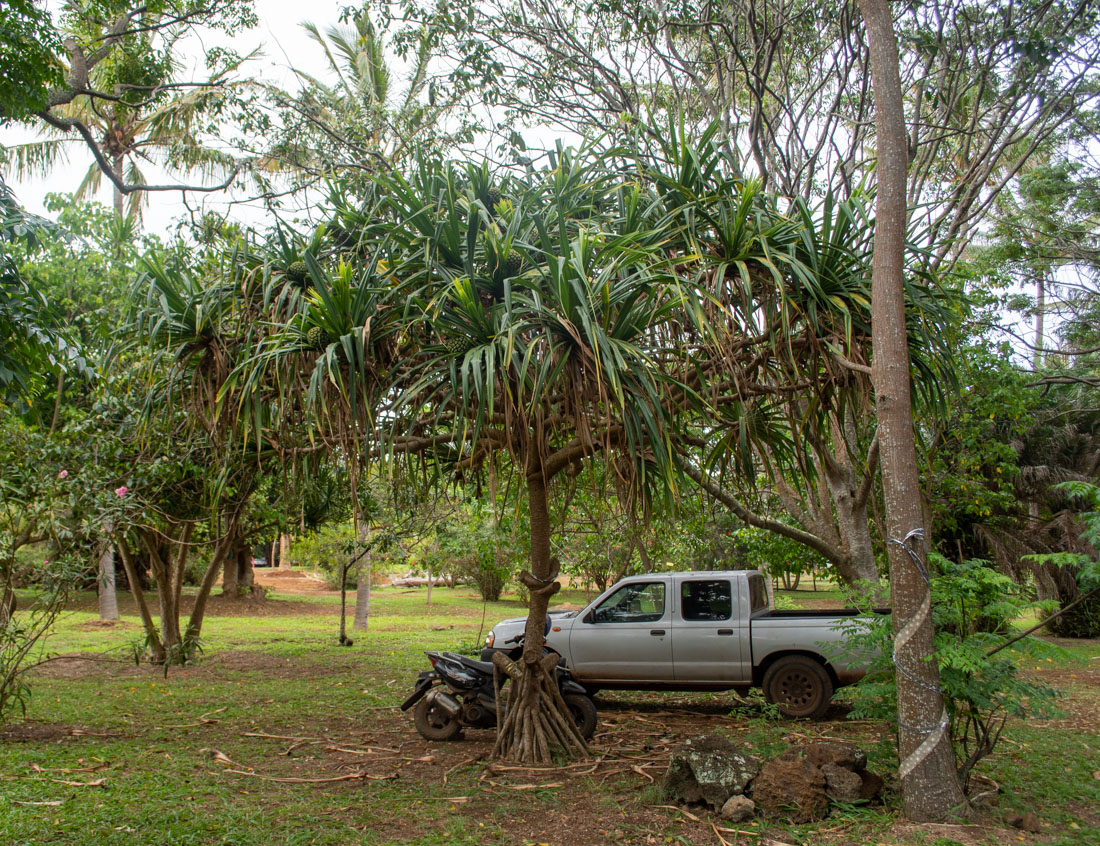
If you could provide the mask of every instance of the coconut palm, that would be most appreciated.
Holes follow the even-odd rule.
[[[201,85],[182,85],[176,81],[183,67],[175,51],[174,38],[162,39],[149,31],[126,36],[105,59],[96,64],[90,72],[91,89],[98,92],[118,92],[111,99],[83,94],[53,111],[61,120],[77,119],[90,130],[110,168],[130,185],[150,183],[145,169],[151,165],[186,174],[196,174],[205,180],[224,179],[238,166],[231,155],[210,145],[202,135],[213,115],[224,106],[242,84],[233,77],[246,59],[231,61]],[[18,176],[47,173],[67,159],[70,149],[85,147],[84,138],[47,124],[44,139],[0,149],[0,160],[12,164]],[[149,196],[146,191],[131,192],[128,204],[116,185],[112,194],[116,215],[138,221]],[[77,200],[96,194],[103,178],[102,163],[93,161],[76,191]]]
[[[399,165],[420,149],[441,149],[469,136],[473,125],[470,111],[460,113],[457,108],[472,85],[456,79],[434,77],[430,70],[435,42],[431,29],[421,29],[407,46],[389,43],[372,21],[366,4],[345,24],[324,29],[311,22],[302,27],[324,53],[328,72],[326,79],[294,69],[303,87],[294,95],[269,86],[268,91],[281,115],[281,127],[265,156],[270,170],[300,174],[312,181],[337,175],[345,188],[365,189],[372,171]],[[407,76],[400,82],[385,58],[397,51],[411,61]]]

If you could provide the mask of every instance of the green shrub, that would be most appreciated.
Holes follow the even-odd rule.
[[[1056,690],[1045,683],[1018,675],[1018,656],[1063,658],[1064,650],[1029,636],[994,654],[988,653],[1011,639],[1002,623],[1035,606],[1012,581],[978,559],[957,563],[933,554],[931,583],[933,620],[936,628],[935,651],[959,772],[965,788],[974,765],[994,750],[1008,717],[1046,717],[1055,713]],[[867,676],[849,690],[854,701],[853,719],[886,719],[897,724],[897,694],[893,647],[893,629],[890,617],[872,614],[868,613],[857,620],[844,622],[848,656],[873,654]],[[987,631],[992,620],[1001,631]],[[852,603],[859,607],[862,600],[853,594]]]

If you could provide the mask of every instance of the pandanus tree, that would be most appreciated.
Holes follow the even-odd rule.
[[[685,389],[679,376],[684,294],[663,251],[665,236],[648,191],[617,176],[598,158],[565,153],[549,169],[494,186],[485,170],[426,164],[408,178],[395,174],[381,180],[396,272],[412,289],[410,333],[420,340],[416,352],[399,376],[389,445],[392,452],[421,447],[458,472],[476,472],[493,452],[506,452],[522,481],[530,524],[530,562],[519,578],[532,597],[521,662],[498,659],[500,669],[512,679],[512,692],[494,752],[528,762],[549,762],[554,749],[585,750],[552,679],[553,655],[543,657],[544,627],[549,600],[558,590],[559,564],[551,553],[550,501],[558,478],[597,454],[615,467],[624,496],[642,502],[650,490],[672,487],[674,478],[671,410]]]
[[[826,557],[846,584],[878,583],[871,520],[878,454],[870,390],[870,260],[874,219],[863,196],[840,201],[830,195],[816,207],[796,198],[784,207],[756,183],[731,176],[737,170],[706,136],[694,145],[670,135],[662,157],[670,164],[651,174],[669,214],[678,219],[679,252],[700,257],[684,270],[695,274],[711,335],[696,357],[708,376],[708,413],[696,426],[703,462],[685,462],[683,470],[745,523],[784,535]],[[949,358],[937,331],[949,318],[947,296],[915,271],[906,279],[905,294],[913,309],[907,329],[919,396],[930,407],[950,374]],[[754,489],[759,478],[767,478],[775,494],[765,499]]]

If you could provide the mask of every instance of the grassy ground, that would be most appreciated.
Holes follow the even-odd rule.
[[[785,843],[983,844],[1037,842],[1068,844],[1100,843],[1100,645],[1071,646],[1069,664],[1027,667],[1065,690],[1066,715],[1048,723],[1012,724],[997,755],[979,770],[1000,789],[997,806],[970,826],[910,827],[899,821],[893,792],[882,806],[835,810],[827,821],[811,826],[739,824],[742,834],[721,833],[722,820],[697,808],[685,812],[667,807],[657,787],[671,748],[689,736],[716,729],[759,753],[778,751],[795,740],[818,737],[852,738],[869,751],[873,768],[887,775],[896,765],[888,726],[848,721],[841,705],[819,723],[774,720],[756,698],[741,703],[735,696],[628,693],[601,695],[595,759],[550,771],[516,770],[486,761],[492,733],[471,730],[461,742],[431,745],[416,735],[409,717],[396,709],[425,663],[423,649],[472,649],[498,619],[523,612],[517,600],[485,605],[467,590],[436,589],[429,608],[423,590],[380,589],[374,593],[371,628],[346,649],[336,645],[337,599],[333,595],[273,596],[263,603],[215,604],[204,631],[204,657],[197,665],[164,673],[129,660],[141,629],[125,608],[122,624],[101,625],[87,596],[62,618],[48,648],[66,656],[36,670],[27,718],[0,731],[0,842],[15,844],[70,843],[247,844],[686,844],[760,843],[769,838]],[[1037,812],[1043,831],[1035,835],[1004,826],[1004,813]],[[805,605],[830,596],[799,590],[793,600]],[[566,592],[562,600],[579,605],[585,595]]]

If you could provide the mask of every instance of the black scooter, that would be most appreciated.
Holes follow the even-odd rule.
[[[414,691],[401,705],[401,711],[407,711],[415,705],[414,723],[419,733],[428,740],[449,740],[457,737],[463,727],[492,728],[496,723],[493,663],[473,659],[451,652],[426,652],[433,670],[420,673]],[[596,708],[581,686],[573,680],[569,670],[563,666],[557,666],[556,677],[560,691],[581,735],[587,740],[594,734],[597,722]]]

